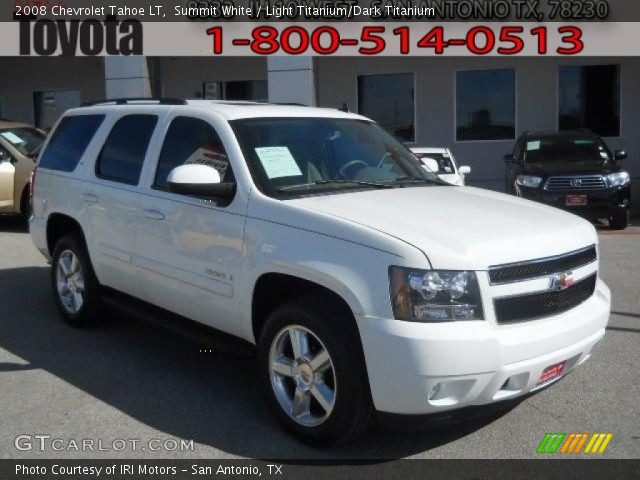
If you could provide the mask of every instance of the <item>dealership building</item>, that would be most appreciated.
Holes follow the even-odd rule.
[[[350,110],[375,119],[409,146],[446,146],[451,148],[459,164],[471,165],[470,185],[504,191],[504,155],[511,152],[516,138],[524,131],[587,128],[601,135],[612,150],[625,149],[630,154],[624,165],[636,185],[640,181],[640,58],[626,57],[535,58],[403,57],[356,58],[350,57],[217,57],[1,57],[0,65],[0,117],[34,124],[47,129],[66,108],[105,98],[161,96],[168,97],[268,101],[276,103],[294,103],[335,108],[345,105]],[[632,188],[635,212],[640,204],[639,188]]]

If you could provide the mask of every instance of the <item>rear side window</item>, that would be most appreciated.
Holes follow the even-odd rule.
[[[101,151],[96,163],[96,175],[101,178],[128,184],[137,185],[139,180],[144,160],[150,140],[158,120],[157,116],[153,115],[136,114],[122,117],[114,125]]]
[[[208,165],[218,170],[222,181],[228,181],[233,177],[226,152],[218,135],[211,125],[203,120],[187,117],[177,117],[172,122],[166,135],[159,159],[153,187],[155,189],[165,190],[167,177],[175,167],[185,164],[201,164]]]
[[[104,119],[104,115],[77,115],[63,118],[60,122],[41,157],[39,167],[66,172],[72,172],[76,167],[91,140],[102,123]]]

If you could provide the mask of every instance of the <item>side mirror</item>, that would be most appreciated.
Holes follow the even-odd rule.
[[[506,154],[503,159],[504,159],[504,162],[508,164],[513,163],[515,163],[515,159],[513,155],[514,154]]]
[[[471,167],[466,165],[462,165],[464,166],[460,166],[458,170],[460,174],[465,175],[467,175],[471,173]]]
[[[169,191],[173,193],[191,196],[216,198],[222,200],[231,198],[235,192],[236,183],[226,182],[222,182],[218,171],[214,168],[210,166],[201,164],[185,164],[174,168],[169,174],[167,180],[167,187]]]
[[[438,161],[430,157],[421,157],[421,162],[432,172],[437,174],[439,171],[439,165]]]
[[[624,150],[616,150],[613,156],[614,160],[622,160],[627,158],[627,152]]]

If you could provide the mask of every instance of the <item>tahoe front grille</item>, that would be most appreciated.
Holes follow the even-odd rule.
[[[499,284],[515,282],[565,272],[591,263],[597,259],[597,255],[595,245],[565,254],[557,256],[528,261],[489,267],[489,275],[490,283],[494,285]]]
[[[547,181],[544,188],[549,191],[580,190],[595,190],[608,188],[606,182],[603,176],[599,175],[589,175],[585,176],[558,176],[550,177]]]
[[[567,311],[579,305],[591,297],[595,290],[597,274],[594,274],[563,290],[557,291],[549,291],[494,299],[495,312],[498,323],[511,323],[551,316]]]

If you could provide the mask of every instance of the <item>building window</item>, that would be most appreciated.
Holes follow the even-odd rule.
[[[268,85],[266,80],[250,80],[246,81],[233,81],[223,82],[219,81],[203,82],[203,91],[202,95],[204,99],[219,100],[231,100],[246,101],[267,102],[268,98]]]
[[[571,130],[579,128],[586,128],[601,136],[617,137],[620,133],[620,82],[618,65],[592,65],[594,66],[563,67],[559,68],[559,119],[558,123],[561,130]]]
[[[253,80],[251,81],[230,81],[225,83],[225,99],[230,100],[240,100],[263,101],[267,101],[268,96],[267,89],[267,80]]]
[[[411,72],[407,74],[394,74],[362,75],[358,77],[358,113],[373,119],[386,129],[401,141],[415,142],[414,101],[414,76]]]
[[[458,71],[456,75],[456,141],[493,140],[507,140],[515,138],[515,71],[510,69],[498,70]]]
[[[81,95],[80,90],[55,90],[53,91],[37,91],[33,93],[34,111],[35,125],[40,128],[47,130],[51,128],[62,114],[67,110],[81,105]]]

